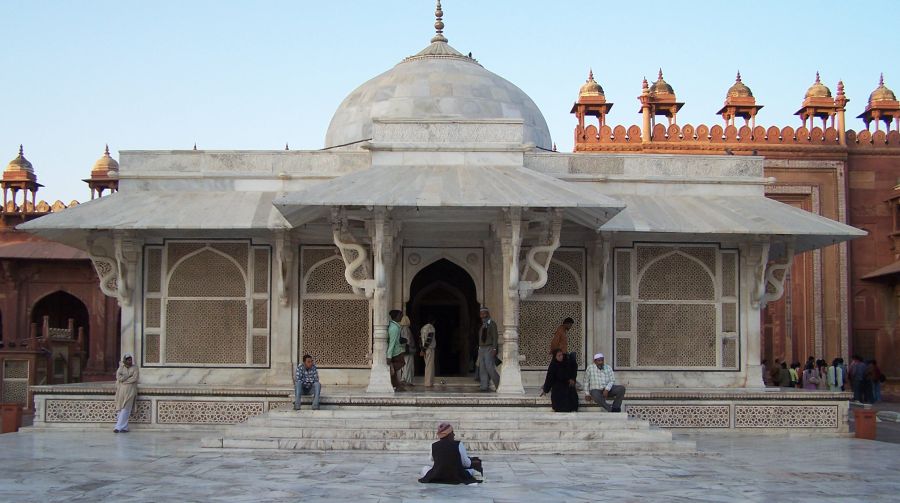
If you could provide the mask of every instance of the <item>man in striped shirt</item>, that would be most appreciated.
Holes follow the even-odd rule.
[[[587,392],[585,397],[588,401],[593,400],[601,407],[609,412],[621,412],[621,403],[624,397],[625,391],[625,387],[621,385],[616,385],[613,371],[610,367],[605,365],[604,355],[601,353],[594,354],[594,365],[588,365],[586,372],[586,381],[584,387]],[[607,398],[613,399],[612,405],[607,404]]]
[[[312,356],[306,353],[303,358],[303,362],[297,366],[294,376],[295,394],[294,410],[300,410],[301,400],[302,395],[313,394],[312,410],[318,410],[321,388],[317,368],[314,364]]]

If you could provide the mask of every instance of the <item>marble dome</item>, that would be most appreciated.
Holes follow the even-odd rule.
[[[416,55],[408,57],[389,70],[362,84],[345,98],[333,116],[326,135],[325,148],[341,147],[358,148],[360,141],[372,138],[373,119],[464,119],[468,120],[491,119],[522,119],[524,123],[524,141],[549,150],[552,146],[550,134],[542,113],[529,96],[512,83],[485,69],[475,60],[456,51],[441,36],[433,38],[431,44]]]

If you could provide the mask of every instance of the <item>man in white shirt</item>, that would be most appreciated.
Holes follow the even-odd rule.
[[[588,391],[585,397],[588,401],[592,400],[608,412],[621,412],[621,403],[624,397],[626,387],[615,384],[614,372],[610,366],[606,366],[604,356],[601,352],[594,355],[594,365],[588,365],[586,372],[586,381],[583,389]],[[607,398],[613,399],[612,405],[607,404]]]

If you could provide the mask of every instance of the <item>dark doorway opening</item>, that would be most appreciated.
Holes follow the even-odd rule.
[[[413,329],[417,335],[421,327],[427,323],[430,317],[434,317],[437,346],[435,356],[435,376],[465,376],[472,375],[477,347],[475,343],[475,331],[478,326],[478,306],[475,283],[465,270],[448,260],[441,259],[423,269],[413,278],[406,310],[411,319]],[[416,375],[424,375],[424,361],[417,356]]]
[[[58,291],[41,299],[34,305],[31,315],[31,322],[37,323],[39,335],[43,324],[44,316],[48,316],[49,327],[55,329],[68,329],[69,319],[74,319],[75,336],[79,328],[83,328],[82,350],[87,358],[89,349],[89,332],[90,320],[87,307],[76,297],[63,291]]]

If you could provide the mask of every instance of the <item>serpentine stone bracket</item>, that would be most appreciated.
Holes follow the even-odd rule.
[[[765,307],[768,302],[773,302],[778,300],[784,295],[784,283],[787,277],[787,270],[791,267],[794,256],[794,250],[793,245],[788,245],[786,257],[781,261],[773,261],[767,265],[765,276],[765,286],[760,304],[761,308]],[[782,274],[778,275],[779,271]],[[770,290],[769,286],[773,287]]]
[[[370,299],[374,296],[375,280],[367,269],[368,258],[364,247],[354,242],[347,225],[347,219],[337,210],[332,211],[332,221],[333,239],[340,252],[345,265],[344,277],[356,295],[362,295]],[[360,279],[355,276],[358,270],[362,270],[364,278]],[[355,252],[355,257],[350,261],[351,252]],[[347,236],[346,241],[343,236]]]
[[[518,286],[520,298],[524,299],[531,295],[534,291],[539,289],[546,285],[548,278],[548,271],[552,258],[553,254],[560,244],[560,238],[562,222],[562,210],[555,209],[552,214],[545,245],[535,246],[530,249],[526,255],[525,262],[525,266]],[[530,270],[537,274],[537,279],[533,281],[529,281],[525,280]],[[545,258],[540,262],[536,259],[537,255],[543,253]]]
[[[280,275],[280,283],[278,286],[278,292],[279,302],[281,306],[288,306],[290,302],[290,293],[291,275],[293,268],[295,258],[295,243],[287,231],[277,231],[275,243],[275,257]]]
[[[765,293],[766,279],[766,271],[768,260],[770,245],[767,241],[763,243],[756,243],[750,246],[749,253],[743,255],[749,267],[752,267],[754,283],[752,284],[751,305],[754,309],[761,309],[765,306],[762,303]]]
[[[597,307],[602,309],[605,303],[606,295],[610,288],[606,283],[607,273],[611,256],[611,245],[609,236],[598,235],[595,242],[595,247],[592,259],[599,274],[599,280],[595,290],[595,302]]]

